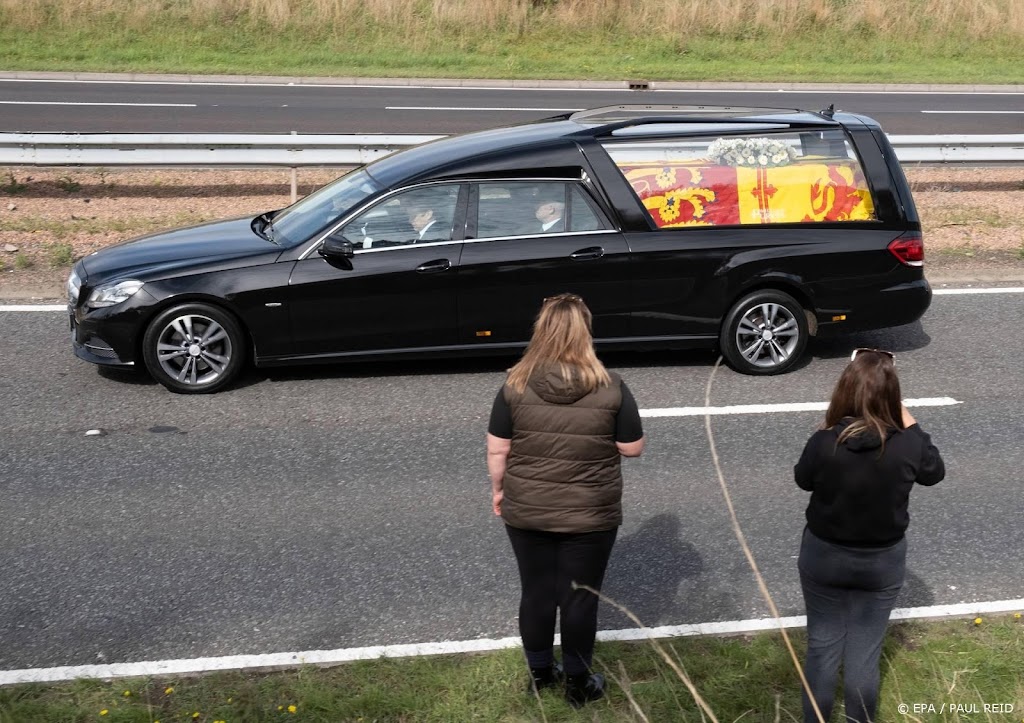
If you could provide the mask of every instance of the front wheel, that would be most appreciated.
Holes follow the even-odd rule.
[[[229,313],[215,306],[202,303],[188,303],[169,308],[157,316],[148,327],[143,339],[143,356],[146,367],[154,378],[173,393],[209,393],[217,391],[228,385],[239,373],[245,358],[245,337],[239,325]]]
[[[808,336],[808,325],[804,310],[796,300],[784,293],[772,290],[761,290],[749,294],[734,305],[726,317],[721,329],[719,342],[722,353],[729,365],[738,372],[754,375],[772,375],[786,372],[797,362],[806,347]]]

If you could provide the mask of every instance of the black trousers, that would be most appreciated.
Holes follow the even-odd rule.
[[[875,722],[880,682],[879,660],[889,618],[905,578],[906,539],[886,548],[858,548],[835,544],[821,539],[805,528],[799,558],[799,571],[806,606],[808,646],[805,671],[809,686],[825,720],[831,715],[840,662],[843,670],[846,722],[859,723]],[[805,690],[803,696],[804,721],[808,723],[818,721]]]
[[[572,582],[600,590],[618,529],[584,533],[561,533],[519,529],[505,525],[517,560],[522,588],[519,616],[519,626],[524,648],[528,654],[552,650],[553,646],[556,612],[560,612],[560,627],[564,669],[569,676],[588,672],[591,666],[597,627],[598,597],[589,591],[572,589]]]

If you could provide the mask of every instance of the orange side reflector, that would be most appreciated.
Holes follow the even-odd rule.
[[[832,317],[832,321],[834,322],[839,321],[845,321],[847,317],[844,313],[843,315],[837,315]]]
[[[476,334],[477,337],[488,337],[492,335],[492,332],[489,330],[485,330],[481,331],[477,331]]]

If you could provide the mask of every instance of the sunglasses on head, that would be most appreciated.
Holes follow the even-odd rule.
[[[860,353],[873,353],[883,355],[889,358],[895,366],[895,356],[892,352],[884,350],[871,348],[855,348],[851,354],[850,361],[853,361]]]
[[[561,294],[554,296],[550,297],[546,297],[543,299],[543,303],[548,303],[552,301],[564,300],[571,302],[582,302],[582,298],[575,294]]]

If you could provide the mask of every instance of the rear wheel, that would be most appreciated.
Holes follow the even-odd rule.
[[[143,356],[146,367],[154,378],[173,393],[208,393],[218,391],[232,382],[242,367],[245,356],[245,338],[240,326],[229,313],[215,306],[201,303],[188,303],[169,308],[154,319],[147,329],[143,339]]]
[[[754,375],[772,375],[786,372],[797,362],[806,347],[808,336],[808,326],[804,310],[797,301],[787,294],[773,290],[760,290],[747,295],[733,306],[722,325],[719,341],[722,354],[733,369],[742,373]]]

